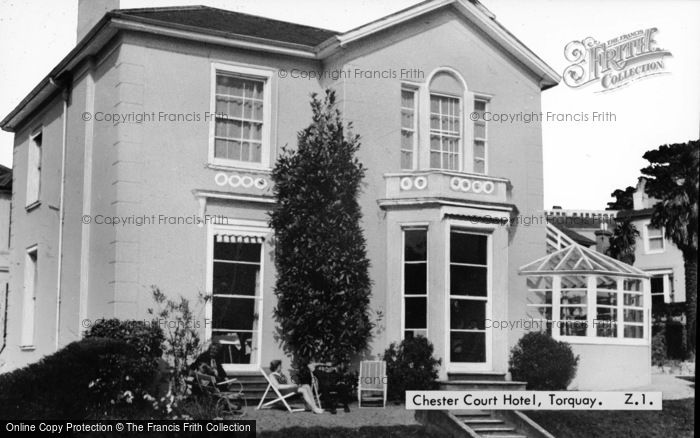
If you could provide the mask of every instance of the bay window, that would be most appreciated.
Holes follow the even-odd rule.
[[[427,273],[427,229],[423,228],[404,229],[403,272],[403,306],[404,310],[403,321],[403,338],[411,338],[415,336],[427,336],[427,300],[428,296]]]

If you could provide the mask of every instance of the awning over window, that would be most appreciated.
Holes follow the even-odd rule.
[[[221,243],[241,243],[262,244],[265,240],[263,236],[248,235],[237,233],[238,234],[226,233],[216,233],[215,236],[215,241]]]

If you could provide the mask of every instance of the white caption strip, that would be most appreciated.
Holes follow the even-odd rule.
[[[554,410],[662,410],[662,392],[586,391],[406,391],[405,409],[414,410]]]

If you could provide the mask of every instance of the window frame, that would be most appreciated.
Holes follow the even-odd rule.
[[[260,170],[270,170],[271,154],[272,108],[272,90],[274,74],[272,70],[256,67],[214,62],[211,66],[210,105],[209,147],[208,154],[208,163],[213,166],[227,168],[227,169],[236,168]],[[216,87],[218,74],[228,75],[245,79],[263,81],[263,114],[261,138],[261,159],[259,163],[215,157],[216,121]]]
[[[205,287],[206,295],[212,299],[207,299],[204,307],[205,319],[204,341],[211,341],[214,329],[213,322],[214,241],[215,235],[220,232],[229,232],[233,234],[244,236],[257,237],[265,239],[261,246],[261,252],[259,278],[259,293],[254,299],[258,301],[257,314],[258,334],[257,345],[252,346],[256,350],[256,364],[225,364],[225,369],[229,367],[233,370],[254,371],[261,365],[263,342],[262,344],[265,303],[264,297],[265,289],[265,278],[268,260],[266,260],[266,244],[272,232],[265,222],[252,220],[233,220],[226,224],[208,224],[206,236],[207,241],[206,248]]]
[[[414,115],[412,133],[413,131],[412,158],[412,163],[411,168],[404,168],[402,164],[402,154],[407,150],[403,148],[403,132],[409,129],[403,126],[403,121],[400,125],[400,133],[401,135],[399,144],[400,148],[399,165],[401,170],[404,171],[416,170],[418,166],[419,144],[419,119],[420,115],[419,110],[419,98],[420,94],[417,86],[405,83],[401,83],[400,93],[409,92],[413,94],[413,106],[412,110]],[[409,108],[403,106],[403,98],[401,95],[401,104],[400,108],[401,112]],[[404,117],[402,113],[400,117]]]
[[[25,202],[25,209],[30,210],[41,204],[41,188],[42,172],[43,150],[43,127],[39,127],[31,133],[28,140],[27,155],[27,168],[26,179]],[[32,178],[36,178],[35,183],[30,183]],[[37,138],[41,138],[40,142],[37,142]]]
[[[643,237],[645,254],[659,254],[665,252],[666,248],[666,244],[665,231],[663,227],[653,227],[648,223],[644,225],[644,235]],[[661,248],[657,249],[651,249],[650,243],[652,239],[661,239]],[[652,228],[660,230],[661,235],[652,237],[649,233],[649,228]]]
[[[402,244],[401,249],[401,334],[401,340],[405,339],[405,335],[406,331],[414,331],[425,330],[424,338],[428,338],[429,334],[430,319],[429,304],[429,290],[430,280],[429,271],[430,267],[429,246],[429,225],[421,223],[419,224],[405,224],[401,226],[401,240]],[[425,264],[426,276],[425,294],[406,294],[405,287],[405,278],[406,254],[405,250],[406,234],[407,231],[424,231],[426,239],[426,257],[425,262],[420,262]],[[424,297],[426,301],[426,329],[412,328],[406,328],[406,298],[420,298]]]
[[[489,124],[486,120],[482,120],[484,127],[484,137],[482,138],[476,136],[476,129],[475,127],[479,120],[474,120],[472,131],[473,135],[472,144],[473,151],[472,152],[472,160],[471,164],[473,173],[483,175],[488,175],[489,171],[489,155],[488,150]],[[479,101],[484,102],[484,112],[487,112],[492,99],[491,95],[477,93],[473,93],[473,112],[476,112],[476,102]],[[482,141],[484,146],[484,158],[476,158],[476,141]],[[476,172],[476,160],[483,160],[484,166],[483,172]]]
[[[665,304],[672,303],[674,298],[673,293],[674,288],[673,287],[674,276],[673,269],[659,269],[655,270],[651,270],[645,271],[651,276],[650,281],[650,298],[653,303],[653,297],[656,296],[663,295]],[[661,278],[663,283],[663,290],[661,293],[655,292],[651,289],[651,278],[655,278],[653,277]]]
[[[588,277],[587,286],[587,311],[588,321],[587,332],[585,336],[569,336],[560,334],[561,320],[560,316],[561,284],[561,277],[567,275],[553,275],[553,306],[552,337],[557,340],[564,341],[572,344],[625,345],[650,345],[651,316],[650,311],[650,294],[648,288],[648,282],[641,278],[625,277],[616,277],[617,285],[615,290],[616,296],[617,317],[616,324],[617,332],[615,337],[597,336],[594,320],[598,320],[597,315],[597,292],[602,291],[612,291],[612,289],[596,289],[598,274],[582,274]],[[642,306],[633,309],[643,311],[642,323],[624,322],[624,310],[634,308],[624,304],[624,295],[630,293],[642,296]],[[636,325],[644,327],[643,338],[624,338],[624,325]],[[625,290],[623,284],[625,280],[639,280],[641,284],[638,293]]]
[[[427,113],[428,136],[427,147],[428,155],[427,169],[448,172],[462,172],[464,168],[464,140],[466,131],[466,127],[464,121],[465,107],[465,92],[460,96],[438,92],[434,92],[428,87],[428,115]],[[442,148],[442,141],[439,149],[440,156],[440,167],[432,167],[432,156],[433,151],[431,138],[433,135],[433,129],[431,126],[431,119],[433,114],[431,106],[432,96],[457,100],[457,108],[459,113],[456,117],[459,123],[459,132],[456,157],[457,169],[450,169],[442,167],[442,156],[446,153]],[[442,130],[440,130],[440,136],[443,135]],[[438,113],[442,116],[444,114]]]
[[[19,349],[23,350],[32,350],[35,348],[36,322],[36,301],[38,277],[38,245],[35,244],[25,249],[25,260],[23,284],[22,309],[22,320]]]

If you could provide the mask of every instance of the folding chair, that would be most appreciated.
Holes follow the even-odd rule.
[[[234,378],[217,383],[214,376],[198,372],[194,372],[196,382],[202,393],[215,399],[216,401],[216,409],[223,412],[241,416],[244,414],[245,400],[243,394],[241,382]],[[232,383],[237,383],[241,386],[239,391],[221,391],[218,386],[228,385]]]
[[[271,378],[269,368],[260,368],[260,372],[265,378],[268,383],[268,385],[256,409],[268,408],[272,405],[279,402],[283,403],[287,410],[292,413],[305,411],[305,408],[292,408],[287,401],[287,399],[298,394],[297,392],[291,392],[285,395],[281,393]],[[265,403],[265,400],[270,389],[275,393],[277,397],[271,401]]]
[[[382,402],[382,407],[386,406],[387,390],[386,361],[362,361],[360,364],[360,369],[358,381],[358,407],[362,408],[362,402],[373,401]],[[381,393],[381,395],[370,396],[363,399],[363,392],[377,393]]]

